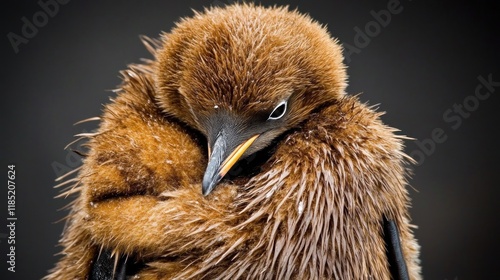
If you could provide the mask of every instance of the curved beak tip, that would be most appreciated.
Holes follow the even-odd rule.
[[[245,141],[244,141],[234,148],[229,155],[226,155],[227,151],[227,147],[226,138],[222,137],[217,139],[216,143],[211,151],[211,157],[208,164],[203,180],[202,185],[202,192],[204,196],[207,196],[216,186],[229,171],[232,167],[240,158],[251,145],[259,135],[258,133]]]
[[[205,197],[206,196],[211,193],[215,186],[222,178],[219,177],[221,176],[216,176],[213,178],[204,178],[202,185],[202,193]]]
[[[204,184],[203,184],[202,188],[202,192],[203,196],[208,196],[206,195],[210,194],[211,191],[209,187]]]

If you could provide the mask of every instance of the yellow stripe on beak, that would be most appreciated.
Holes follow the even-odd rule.
[[[256,134],[249,139],[238,146],[234,149],[230,155],[226,158],[222,164],[220,169],[219,174],[220,177],[224,177],[231,168],[240,158],[245,152],[259,136],[261,134]]]

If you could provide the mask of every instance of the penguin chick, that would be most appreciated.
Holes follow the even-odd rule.
[[[237,4],[222,8],[210,8],[178,23],[176,27],[158,41],[148,40],[155,59],[144,64],[132,66],[124,72],[124,80],[117,98],[105,108],[98,132],[88,141],[89,151],[73,187],[66,194],[77,193],[61,243],[64,249],[62,258],[46,279],[103,279],[100,260],[102,255],[115,256],[114,278],[123,274],[141,279],[420,279],[419,247],[413,235],[408,211],[409,203],[406,165],[412,160],[403,153],[402,137],[394,134],[396,130],[383,124],[378,113],[355,98],[345,94],[346,77],[341,48],[325,29],[305,15],[281,7],[267,8],[246,4]],[[131,269],[116,268],[127,262],[133,264]]]

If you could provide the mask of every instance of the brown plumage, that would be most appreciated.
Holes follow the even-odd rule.
[[[121,256],[145,264],[131,274],[143,279],[390,279],[390,269],[384,241],[383,217],[395,222],[399,229],[401,246],[410,279],[420,279],[418,248],[409,222],[406,164],[411,160],[403,152],[403,137],[393,134],[396,130],[381,123],[378,112],[345,93],[346,75],[340,47],[321,26],[308,17],[284,8],[266,8],[246,4],[210,9],[182,21],[169,33],[156,40],[145,40],[155,59],[122,72],[124,80],[116,98],[105,108],[98,131],[88,141],[89,152],[77,177],[67,194],[77,193],[61,243],[63,247],[62,258],[46,279],[86,279],[100,252],[111,251],[117,259]]]

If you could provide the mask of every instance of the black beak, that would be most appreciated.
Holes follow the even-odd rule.
[[[259,136],[259,133],[243,141],[234,141],[233,139],[238,138],[228,134],[225,130],[221,130],[211,148],[209,146],[209,160],[207,168],[205,172],[202,184],[202,192],[204,196],[208,195],[228,172],[231,168],[241,157],[245,152]]]

